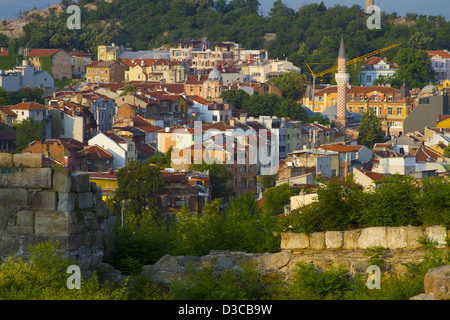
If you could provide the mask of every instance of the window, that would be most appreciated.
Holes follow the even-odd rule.
[[[364,101],[364,95],[360,95],[359,97],[360,99],[358,100],[363,101]]]
[[[366,80],[368,82],[372,82],[372,76],[371,75],[367,75]]]
[[[388,107],[388,115],[392,115],[392,107]]]
[[[402,107],[397,107],[397,115],[402,115]]]

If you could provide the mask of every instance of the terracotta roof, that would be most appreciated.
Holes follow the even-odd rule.
[[[347,90],[348,94],[367,94],[375,91],[386,94],[397,94],[401,92],[397,89],[390,87],[375,86],[365,87],[358,86],[354,86]],[[325,94],[337,93],[337,86],[331,86],[320,91],[315,94],[317,96],[321,96]]]
[[[21,102],[21,103],[14,105],[9,108],[12,110],[46,110],[46,108],[42,105],[36,102]]]
[[[338,152],[347,152],[358,151],[363,147],[360,145],[349,145],[335,144],[332,144],[328,145],[322,145],[317,148],[321,149]]]
[[[71,138],[61,138],[58,140],[69,143],[70,144],[78,147],[79,148],[83,148],[84,146],[85,145],[81,142],[75,139]]]
[[[208,100],[203,98],[196,95],[191,95],[186,97],[190,100],[192,100],[204,105],[211,104],[212,102]]]
[[[114,158],[112,154],[98,145],[93,145],[95,146],[90,146],[85,148],[85,149],[78,152],[77,151],[77,155],[84,157],[84,156],[94,160],[101,160],[112,159]]]
[[[416,155],[416,161],[423,162],[427,162],[431,161],[434,162],[438,160],[438,158],[442,157],[443,156],[430,148],[424,145],[417,151]]]
[[[208,79],[208,75],[188,75],[185,83],[187,84],[185,85],[190,85],[201,84],[207,80]]]
[[[0,108],[0,112],[2,112],[7,115],[9,116],[13,116],[17,117],[17,114],[10,109],[10,106],[1,106]]]
[[[108,137],[117,143],[127,143],[127,140],[126,140],[116,133],[112,132],[113,131],[108,131],[106,134],[107,138]]]
[[[96,61],[93,61],[88,65],[85,67],[91,67],[104,68],[108,68],[115,64],[116,64],[120,63],[114,60],[108,61],[100,61],[94,60]]]
[[[437,55],[443,58],[450,59],[450,53],[446,50],[440,50],[438,51],[427,51],[427,54],[432,56]]]
[[[398,67],[395,63],[389,62],[384,60],[379,57],[369,57],[364,63],[362,67],[364,69],[373,69],[373,66],[377,64],[381,61],[385,61],[390,67],[392,69],[398,69]]]
[[[70,53],[71,56],[90,56],[90,54],[84,52],[79,50],[73,49]]]
[[[56,53],[63,50],[59,49],[29,49],[28,56],[51,56]]]
[[[157,153],[159,153],[159,152],[156,148],[151,145],[147,143],[143,144],[136,145],[136,150],[137,148],[138,152],[142,154],[148,158],[151,157]]]

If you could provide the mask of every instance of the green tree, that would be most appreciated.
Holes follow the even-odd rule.
[[[266,190],[263,195],[264,199],[263,208],[269,213],[273,215],[279,214],[284,212],[284,206],[289,203],[292,193],[291,188],[288,183],[284,183],[279,186],[270,188]]]
[[[118,186],[114,194],[116,201],[126,201],[126,209],[131,214],[139,214],[147,210],[155,209],[156,201],[155,193],[159,191],[164,187],[165,181],[159,168],[152,165],[148,161],[144,162],[136,162],[138,161],[129,163],[126,167],[120,169],[116,174]]]
[[[248,93],[241,89],[229,89],[231,90],[226,90],[221,94],[221,98],[222,98],[233,104],[237,109],[241,109],[244,102],[246,100],[250,98],[250,96]]]
[[[220,198],[227,201],[232,190],[231,181],[233,176],[230,169],[222,164],[215,163],[209,164],[204,162],[201,164],[192,164],[191,167],[192,170],[203,171],[209,171],[211,181],[212,197],[213,199]]]
[[[273,84],[275,86],[282,91],[283,97],[291,99],[298,100],[304,92],[306,88],[308,82],[307,78],[305,74],[299,74],[295,71],[291,71],[286,73],[281,77],[273,77],[269,79],[269,83]]]
[[[28,147],[31,142],[36,141],[42,141],[46,134],[46,130],[44,121],[37,122],[32,118],[28,118],[19,123],[14,125],[13,127],[16,131],[16,139],[15,143],[17,152],[21,152],[24,148]]]
[[[431,66],[431,62],[428,55],[425,50],[413,50],[406,48],[401,48],[398,52],[393,61],[398,64],[399,68],[395,74],[393,82],[393,86],[398,88],[405,83],[411,88],[422,88],[431,81],[434,81],[435,77],[435,73]]]
[[[369,148],[372,149],[375,143],[382,142],[383,140],[384,133],[381,127],[381,123],[380,121],[372,109],[369,109],[369,111],[362,114],[360,124],[358,127],[358,132],[359,132],[357,140],[359,145],[364,145]]]

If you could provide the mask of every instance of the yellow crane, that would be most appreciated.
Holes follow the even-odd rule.
[[[354,59],[347,61],[347,65],[350,65],[355,63],[366,59],[370,57],[391,49],[401,45],[403,44],[401,43],[393,45],[392,45],[372,52]],[[313,97],[312,95],[313,103],[313,108],[314,110],[315,92],[315,81],[317,77],[321,77],[326,74],[334,71],[338,69],[337,65],[333,67],[317,73],[314,73],[308,63],[306,63],[306,64],[310,71],[313,77]],[[312,64],[328,64],[326,63],[309,63]]]

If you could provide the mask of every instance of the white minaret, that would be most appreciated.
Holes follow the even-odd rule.
[[[335,75],[337,86],[337,117],[336,124],[339,129],[346,127],[347,121],[346,117],[347,101],[347,89],[349,81],[349,75],[347,72],[347,62],[344,43],[342,38],[339,52],[338,61],[338,71]]]

